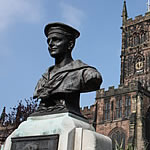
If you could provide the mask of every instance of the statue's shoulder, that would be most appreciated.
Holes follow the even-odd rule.
[[[75,67],[80,68],[91,68],[95,69],[95,67],[93,67],[87,64],[80,60],[76,60],[73,62]]]
[[[85,66],[89,66],[87,64],[80,60],[77,60],[73,61],[73,64],[76,66],[83,66],[81,67]]]

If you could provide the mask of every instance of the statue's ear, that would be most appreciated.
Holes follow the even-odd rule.
[[[71,50],[72,50],[75,44],[76,43],[72,40],[70,40],[68,44],[68,49]]]

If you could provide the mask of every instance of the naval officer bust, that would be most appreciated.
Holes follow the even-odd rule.
[[[93,91],[98,90],[102,82],[102,78],[99,72],[93,67],[87,65],[80,60],[73,60],[72,56],[71,54],[75,44],[75,40],[79,37],[80,33],[77,30],[70,26],[62,23],[51,23],[45,26],[45,34],[47,38],[48,48],[50,54],[55,60],[55,65],[49,67],[47,71],[43,74],[40,80],[39,80],[35,89],[33,98],[41,99],[40,105],[38,111],[42,113],[42,112],[47,113],[55,113],[64,112],[68,111],[73,113],[80,114],[79,99],[80,101],[80,93]]]

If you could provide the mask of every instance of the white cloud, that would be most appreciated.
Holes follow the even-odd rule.
[[[78,28],[80,27],[82,20],[85,16],[84,12],[83,11],[79,9],[74,7],[74,6],[67,4],[63,2],[61,2],[60,5],[62,12],[62,16],[65,22],[67,22],[67,23],[72,25]]]
[[[18,20],[24,21],[27,22],[36,22],[40,20],[41,14],[41,6],[39,0],[0,0],[0,31],[3,31],[5,29],[13,23],[14,23]]]

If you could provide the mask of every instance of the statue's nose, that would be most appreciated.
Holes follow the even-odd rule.
[[[54,44],[53,40],[50,40],[49,42],[49,46],[52,47],[54,46]]]

